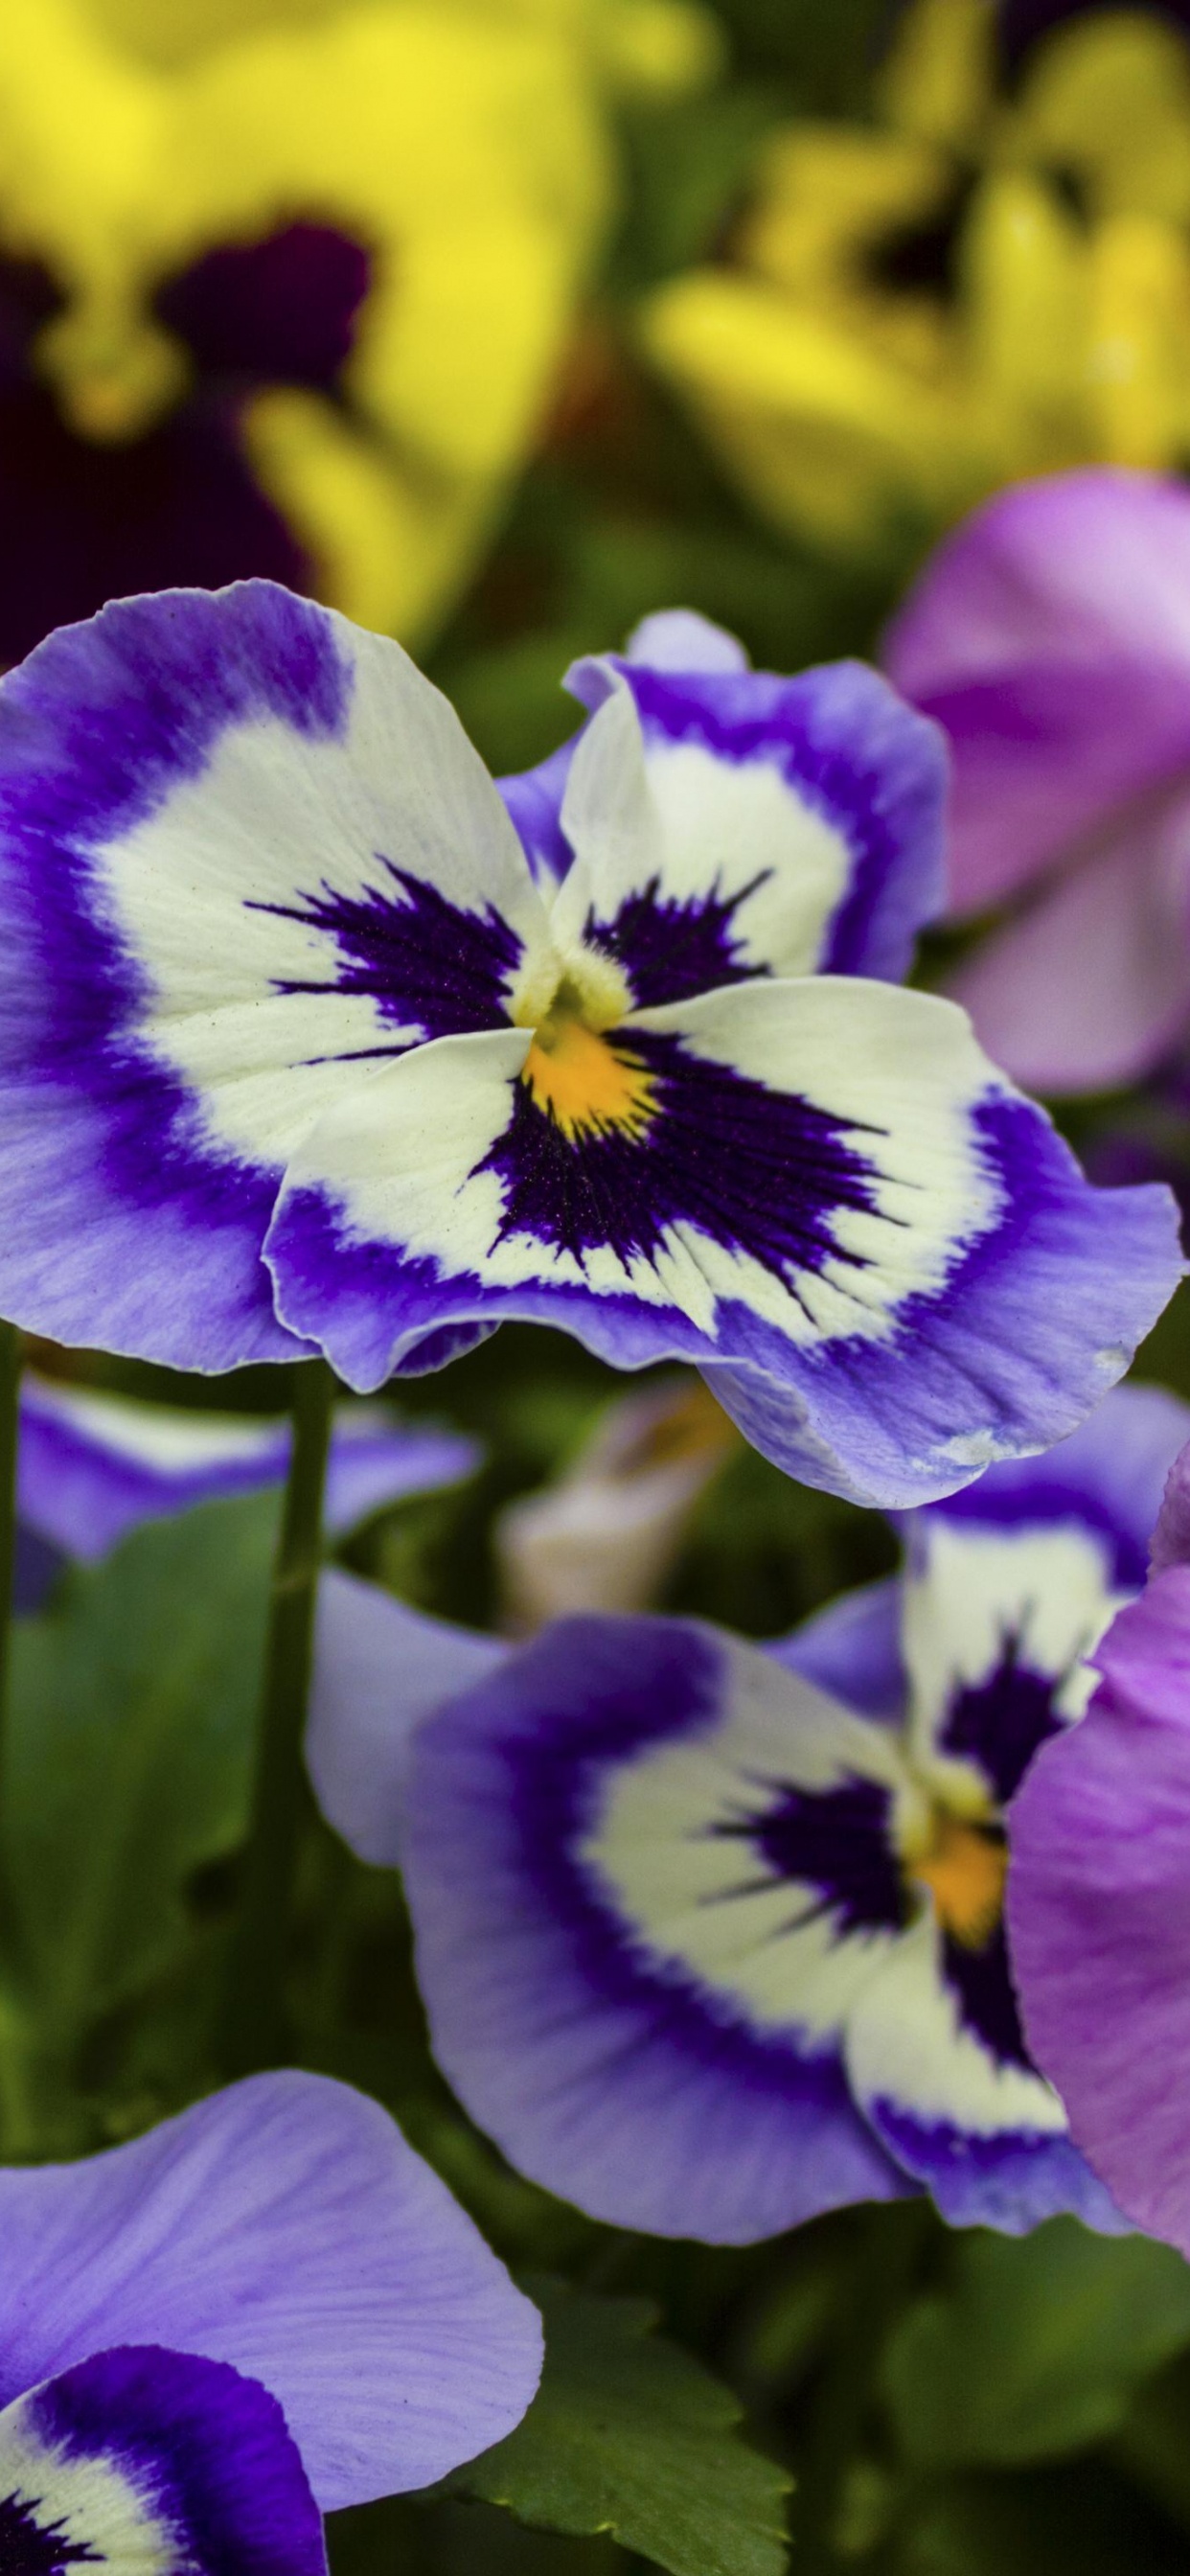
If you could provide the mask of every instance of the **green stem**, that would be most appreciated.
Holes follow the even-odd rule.
[[[903,2205],[893,2213],[878,2204],[857,2210],[853,2224],[853,2246],[835,2331],[810,2412],[807,2443],[797,2490],[796,2553],[800,2576],[827,2576],[845,2565],[834,2543],[849,2470],[863,2447],[887,2334],[907,2295],[919,2263],[929,2221],[928,2204]]]
[[[16,1541],[16,1479],[19,1430],[19,1396],[22,1365],[22,1339],[17,1327],[4,1321],[0,1325],[0,1773],[3,1767],[7,1715],[9,1656]]]
[[[273,1575],[263,1671],[255,1782],[239,1912],[223,2014],[221,2058],[233,2075],[279,2061],[285,2055],[285,1984],[291,1929],[293,1888],[302,1823],[309,1799],[303,1753],[321,1539],[323,1494],[334,1396],[334,1378],[320,1359],[297,1367],[293,1415],[293,1443]]]

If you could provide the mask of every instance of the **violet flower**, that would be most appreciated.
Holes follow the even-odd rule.
[[[1047,1458],[996,1468],[960,1497],[908,1517],[903,1577],[842,1598],[792,1637],[762,1650],[688,1619],[590,1618],[560,1622],[521,1650],[416,1617],[369,1587],[332,1577],[324,1589],[308,1760],[323,1810],[365,1860],[401,1864],[416,1934],[416,1965],[440,2065],[472,2114],[521,2170],[602,2220],[662,2234],[744,2243],[838,2204],[928,2189],[948,2220],[1019,2232],[1064,2209],[1105,2230],[1124,2222],[1070,2137],[1061,2100],[1037,2070],[1019,2020],[1002,1925],[1006,1810],[1038,1747],[1065,1734],[1093,1683],[1081,1659],[1144,1578],[1145,1544],[1169,1462],[1190,1425],[1187,1409],[1157,1390],[1124,1389]]]
[[[1012,1810],[1013,1859],[1008,1897],[1012,1950],[1031,2046],[1066,2099],[1075,2136],[1133,2221],[1190,2254],[1190,2167],[1185,2149],[1190,2112],[1190,1446],[1174,1464],[1152,1543],[1152,1577],[1142,1597],[1119,1614],[1093,1658],[1102,1677],[1083,1722],[1070,1737],[1044,1748]]]
[[[580,664],[571,685],[591,712],[570,758],[519,786],[525,842],[449,708],[396,645],[267,583],[120,603],[51,639],[0,686],[0,862],[6,926],[0,973],[0,1312],[39,1332],[207,1371],[319,1349],[361,1393],[398,1371],[435,1367],[512,1317],[564,1327],[618,1367],[692,1360],[748,1437],[787,1471],[865,1501],[923,1501],[1072,1429],[1120,1373],[1181,1275],[1174,1208],[1164,1189],[1095,1193],[1046,1119],[988,1064],[953,1005],[893,986],[939,890],[942,773],[938,735],[862,665],[842,662],[789,679],[748,671],[738,645],[694,617],[654,620],[629,654]],[[546,846],[570,858],[559,883]]]
[[[885,659],[898,686],[947,730],[954,764],[949,906],[955,919],[1008,911],[950,980],[988,1050],[1019,1080],[1054,1095],[1123,1084],[1146,1072],[1190,1034],[1190,490],[1158,476],[1107,468],[1070,472],[1007,490],[981,508],[933,557],[890,631]]]

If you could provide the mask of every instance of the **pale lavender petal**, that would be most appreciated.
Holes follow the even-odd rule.
[[[0,2410],[0,2560],[7,2569],[54,2576],[74,2562],[100,2562],[116,2576],[175,2569],[196,2576],[324,2576],[326,2561],[321,2517],[280,2405],[259,2383],[220,2363],[154,2346],[122,2346],[98,2352]]]
[[[1106,655],[1169,658],[1190,675],[1190,494],[1179,479],[1098,466],[1016,484],[992,498],[938,548],[890,630],[888,658],[898,685],[913,698],[1034,659],[1093,666]]]
[[[737,1433],[697,1376],[673,1377],[617,1399],[602,1412],[592,1433],[559,1480],[514,1499],[497,1515],[493,1533],[507,1621],[520,1632],[532,1631],[552,1618],[587,1612],[638,1611],[650,1606],[675,1558],[697,1500],[740,1444]]]
[[[0,2398],[5,2402],[113,2343],[152,2341],[234,2365],[278,2398],[324,2511],[429,2483],[505,2435],[524,2413],[540,2374],[540,2321],[447,2191],[376,2102],[326,2078],[291,2072],[254,2077],[210,2098],[137,2140],[81,2163],[0,2171],[0,2226],[5,2252],[0,2298]]]
[[[1115,1086],[1135,1080],[1168,1053],[1190,1021],[1190,792],[1183,786],[1173,798],[1122,824],[1019,916],[986,938],[952,977],[951,989],[972,1016],[978,1035],[992,1057],[1024,1085],[1054,1095]],[[1011,841],[1012,817],[1000,818]]]
[[[332,1569],[320,1584],[315,1652],[305,1747],[308,1770],[323,1814],[361,1859],[377,1866],[397,1866],[400,1821],[414,1728],[426,1717],[497,1668],[512,1650],[503,1640],[419,1614],[377,1586]]]
[[[1012,1957],[1031,2051],[1064,2098],[1074,2137],[1132,2220],[1190,2253],[1190,1923],[1190,1568],[1180,1565],[1156,1577],[1142,1599],[1120,1613],[1098,1655],[1104,1680],[1083,1723],[1041,1749],[1012,1808],[1008,1916]]]
[[[895,1722],[904,1715],[905,1677],[900,1638],[901,1586],[894,1577],[845,1594],[783,1638],[767,1644],[765,1650],[788,1669],[798,1672],[845,1706],[881,1721]]]
[[[734,635],[696,612],[684,608],[652,613],[637,624],[624,646],[624,661],[662,672],[740,673],[749,669],[749,656]]]

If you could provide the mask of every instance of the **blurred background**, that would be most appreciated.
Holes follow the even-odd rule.
[[[1017,480],[1088,463],[1190,468],[1190,5],[1103,11],[1064,0],[252,0],[4,0],[0,15],[0,667],[20,659],[52,627],[127,591],[268,574],[399,637],[449,695],[494,772],[527,767],[574,729],[561,678],[574,655],[617,647],[643,615],[684,604],[730,627],[767,669],[881,651],[885,627],[935,545],[976,503]],[[390,2099],[510,2260],[660,2300],[670,2329],[733,2382],[765,2447],[800,2473],[797,2565],[903,2576],[1157,2576],[1190,2566],[1190,2296],[1178,2257],[1055,2222],[1027,2242],[948,2235],[920,2206],[848,2212],[745,2255],[617,2242],[507,2174],[461,2119],[427,2061],[393,1893],[322,1838],[308,1859],[311,1919],[333,1891],[338,1943],[309,1974],[305,2053]],[[570,1606],[688,1608],[766,1635],[896,1562],[895,1536],[880,1518],[789,1485],[677,1373],[632,1394],[571,1342],[511,1328],[448,1374],[401,1390],[404,1413],[448,1417],[479,1437],[487,1463],[462,1485],[374,1519],[347,1560],[437,1615],[522,1630]],[[526,2533],[482,2505],[401,2503],[343,2518],[331,2541],[341,2576],[608,2576],[638,2563],[609,2540]],[[1166,1032],[1131,1081],[1063,1081],[1054,1108],[1098,1180],[1167,1176],[1190,1205],[1190,1051]],[[206,1931],[154,1989],[73,2036],[70,2079],[93,2103],[93,2144],[170,2095],[179,2029],[212,1965]],[[283,1371],[206,1389],[88,1354],[39,1352],[50,1374],[254,1412],[284,1403]],[[1176,1300],[1139,1367],[1190,1397],[1190,1330]],[[984,925],[963,922],[928,942],[921,976],[945,979]],[[222,1862],[191,1889],[190,1928],[219,1924]]]

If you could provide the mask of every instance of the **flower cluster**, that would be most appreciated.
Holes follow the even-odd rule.
[[[60,1351],[19,1398],[18,1599],[50,1603],[32,1661],[71,1612],[63,1559],[98,1561],[147,1520],[284,1482],[253,1809],[228,1929],[237,2011],[217,2069],[275,2067],[305,1759],[325,1818],[364,1863],[402,1871],[433,2054],[459,2105],[530,2182],[619,2228],[738,2247],[857,2201],[930,2200],[950,2224],[1021,2235],[1062,2214],[1109,2238],[1139,2219],[1188,2241],[1173,2108],[1138,2145],[1125,2055],[1147,1977],[1166,1999],[1151,2028],[1185,2057],[1183,1891],[1189,1412],[1160,1389],[1118,1384],[1183,1275],[1175,1203],[1162,1186],[1095,1189],[1054,1125],[983,1049],[961,1004],[908,983],[917,935],[945,906],[947,736],[957,749],[956,867],[999,896],[1052,866],[1086,891],[1136,866],[1138,803],[1159,840],[1185,793],[1184,638],[1168,602],[1186,549],[1185,499],[1140,478],[1069,476],[994,506],[933,569],[891,638],[894,683],[856,660],[775,675],[699,614],[668,610],[567,673],[578,725],[538,767],[493,780],[444,699],[396,643],[269,579],[120,600],[50,637],[0,683],[0,1356],[16,1331],[208,1376],[279,1362],[297,1385],[293,1425],[95,1387]],[[431,2484],[518,2425],[542,2367],[538,2313],[377,2101],[324,2075],[264,2072],[203,2099],[180,2111],[97,2156],[0,2170],[0,2565],[322,2576],[322,2512]],[[616,1370],[686,1363],[611,1415],[552,1489],[504,1509],[498,1542],[515,1641],[417,1612],[358,1566],[321,1571],[319,1542],[476,1467],[477,1443],[379,1404],[331,1413],[336,1378],[360,1396],[447,1367],[508,1323],[557,1328]],[[647,1611],[691,1510],[751,1449],[819,1494],[895,1513],[901,1567],[760,1646],[709,1619]],[[0,1983],[0,2077],[24,1999]],[[1118,585],[1150,548],[1144,596]]]

